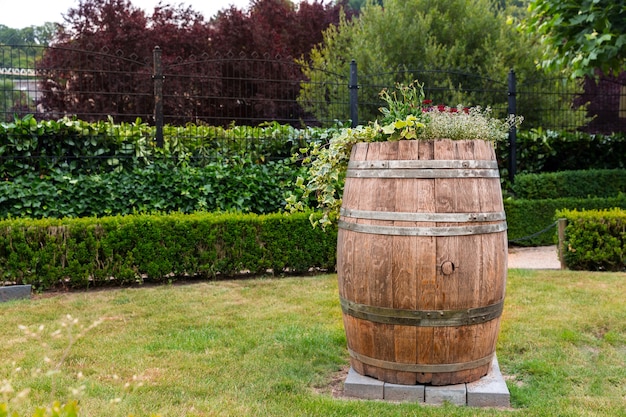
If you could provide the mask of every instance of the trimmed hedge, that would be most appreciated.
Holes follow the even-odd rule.
[[[4,282],[33,285],[38,291],[58,287],[77,288],[148,281],[164,282],[182,277],[210,278],[239,276],[243,273],[264,274],[271,270],[274,274],[307,272],[312,269],[335,270],[337,229],[324,231],[311,227],[308,213],[257,215],[252,214],[177,213],[168,215],[136,215],[95,218],[37,219],[17,219],[0,221],[0,273]],[[545,228],[550,230],[531,239],[518,242],[526,246],[555,244],[555,230],[549,227],[564,209],[603,209],[611,207],[626,209],[626,195],[610,199],[505,200],[510,240],[530,235]],[[588,258],[580,260],[570,253],[571,269],[615,269],[615,257],[623,256],[623,242],[626,235],[622,211],[618,223],[607,221],[577,234],[570,232],[570,242],[582,241],[579,252],[589,252],[597,266],[590,266]],[[614,257],[598,264],[598,256],[606,245],[611,245],[607,253]],[[620,246],[614,242],[615,236],[622,240]]]
[[[612,170],[596,170],[564,171],[552,173],[530,174],[521,174],[516,177],[512,189],[518,199],[550,199],[567,198],[614,197],[620,193],[626,193],[626,169],[614,169]]]
[[[181,277],[214,278],[218,276],[236,276],[245,271],[254,274],[261,274],[271,270],[279,274],[285,272],[301,273],[313,268],[334,270],[336,255],[336,232],[311,228],[308,213],[260,215],[195,213],[197,214],[142,215],[96,218],[31,220],[21,219],[0,221],[0,273],[4,281],[33,285],[38,291],[55,287],[84,288],[112,283],[121,284],[146,280],[161,282]]]
[[[569,209],[574,210],[601,210],[615,208],[626,209],[626,194],[611,198],[591,198],[587,199],[577,198],[565,198],[542,200],[518,200],[508,199],[503,202],[507,218],[508,230],[508,237],[510,241],[521,246],[532,246],[551,245],[556,243],[556,229],[550,227],[554,222],[555,213],[559,210]],[[528,239],[519,240],[545,230],[545,232]]]
[[[596,210],[592,211],[562,210],[558,211],[556,215],[567,220],[567,225],[565,229],[564,254],[565,263],[569,269],[580,270],[620,271],[626,270],[626,211],[618,209],[600,211]]]
[[[623,156],[626,155],[626,135],[619,133],[608,135],[561,131],[545,130],[541,128],[526,130],[519,130],[517,137],[517,174],[528,173],[553,172],[571,170],[604,169],[626,169],[626,161]],[[496,152],[504,178],[508,177],[508,164],[509,150],[508,143],[502,143],[497,146]]]

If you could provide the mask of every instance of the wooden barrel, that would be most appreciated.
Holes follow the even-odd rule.
[[[504,299],[507,268],[507,243],[506,224],[495,152],[489,142],[479,140],[465,141],[436,140],[362,143],[353,147],[346,178],[338,232],[337,265],[340,298],[352,367],[359,373],[390,383],[446,385],[475,381],[489,372],[495,349]]]

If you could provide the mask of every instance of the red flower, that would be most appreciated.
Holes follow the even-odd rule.
[[[444,104],[441,104],[434,106],[431,105],[433,101],[428,99],[422,101],[422,103],[425,107],[422,108],[422,112],[426,113],[427,112],[434,111],[436,110],[440,112],[457,113],[461,111],[465,114],[470,114],[470,107],[463,107],[461,110],[457,107],[449,107]]]

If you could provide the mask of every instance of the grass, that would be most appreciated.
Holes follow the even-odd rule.
[[[8,380],[16,393],[8,394],[6,381],[0,385],[13,410],[30,416],[37,405],[49,405],[53,399],[78,399],[83,416],[238,416],[626,416],[626,273],[510,270],[498,349],[499,362],[510,389],[513,411],[462,407],[388,403],[340,398],[332,395],[332,382],[348,362],[335,276],[241,280],[44,295],[29,301],[17,301],[1,304],[0,381]],[[18,401],[17,392],[30,387],[29,395]]]

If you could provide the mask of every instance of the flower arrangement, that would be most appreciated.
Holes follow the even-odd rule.
[[[312,196],[317,202],[317,207],[323,210],[322,217],[311,215],[311,221],[314,227],[318,225],[324,228],[336,222],[338,218],[346,172],[352,146],[359,142],[393,141],[402,140],[432,140],[436,139],[471,140],[477,139],[490,141],[495,144],[506,139],[508,132],[512,125],[519,125],[524,118],[518,117],[502,120],[491,116],[491,109],[478,107],[467,108],[460,105],[456,107],[434,106],[424,97],[423,84],[415,81],[408,85],[397,84],[396,91],[381,90],[380,96],[387,105],[379,109],[382,114],[381,120],[351,128],[341,128],[331,138],[327,144],[313,143],[308,147],[301,149],[299,154],[293,156],[295,160],[301,160],[302,164],[309,167],[308,180],[299,177],[295,185],[298,194],[292,192],[287,199],[287,209],[292,212],[306,210],[306,203]]]

